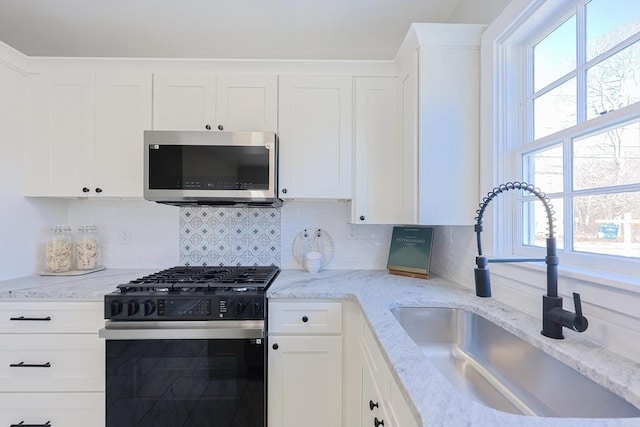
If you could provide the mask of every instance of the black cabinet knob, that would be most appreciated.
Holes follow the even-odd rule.
[[[218,130],[222,130],[221,131],[224,129],[223,125],[219,125],[217,126]]]
[[[379,406],[378,402],[376,402],[374,403],[371,399],[369,402],[369,406],[370,410],[373,410],[374,408],[378,408]]]
[[[277,350],[279,347],[277,343],[276,343],[272,345],[273,350]]]
[[[91,191],[90,190],[90,189],[86,187],[83,187],[82,190],[82,192],[86,193]]]
[[[206,124],[205,127],[206,130],[211,130],[211,126],[210,124]]]
[[[374,419],[374,426],[377,427],[384,426],[384,421],[382,420],[378,420],[378,419],[376,416]]]
[[[283,194],[287,194],[287,189],[285,188],[283,188],[282,191]]]
[[[363,215],[362,215],[358,218],[362,221],[366,220],[365,219],[365,216]]]
[[[308,318],[307,316],[303,316],[302,319],[303,322],[306,323],[307,323],[309,319]]]
[[[103,190],[99,187],[98,186],[95,190],[96,193],[102,193]]]

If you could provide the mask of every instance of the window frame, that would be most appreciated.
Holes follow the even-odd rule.
[[[640,103],[636,103],[601,116],[587,120],[586,89],[586,71],[593,65],[614,55],[640,39],[638,35],[617,44],[615,48],[586,61],[586,45],[583,40],[578,40],[578,61],[576,69],[561,77],[562,82],[574,77],[578,79],[577,101],[580,106],[577,112],[576,125],[533,141],[533,126],[528,126],[533,120],[533,75],[532,50],[535,45],[576,12],[577,27],[581,28],[587,0],[569,0],[557,1],[534,0],[514,13],[510,23],[505,22],[500,34],[485,34],[484,47],[491,47],[490,56],[486,56],[485,63],[491,63],[491,113],[487,116],[490,131],[484,130],[481,136],[485,145],[492,144],[491,159],[481,158],[481,188],[492,177],[491,185],[516,179],[521,180],[524,175],[525,154],[559,144],[563,146],[563,166],[564,174],[563,203],[567,204],[576,193],[570,185],[568,161],[572,153],[570,140],[617,124],[640,118]],[[591,280],[595,278],[601,283],[635,289],[640,283],[637,271],[640,260],[633,258],[560,250],[560,274]],[[494,255],[510,255],[532,257],[544,256],[544,248],[523,245],[523,201],[536,200],[533,196],[520,192],[496,205],[492,221],[493,242],[489,247]],[[570,209],[564,208],[565,233],[570,234],[564,240],[571,243],[573,230]],[[537,93],[546,92],[556,86],[557,80],[540,88]],[[544,267],[526,263],[525,267],[537,270]],[[640,190],[640,184],[633,184],[633,190]],[[608,190],[602,188],[597,190],[601,194]]]

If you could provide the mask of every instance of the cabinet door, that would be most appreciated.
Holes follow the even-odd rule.
[[[399,176],[401,172],[401,146],[398,142],[397,109],[397,78],[355,78],[355,131],[354,192],[352,202],[352,222],[362,224],[388,224],[399,223],[400,181]]]
[[[216,79],[216,109],[217,115],[216,128],[233,131],[253,131],[276,132],[277,124],[277,76],[273,75],[218,75]]]
[[[280,198],[308,198],[351,199],[352,103],[352,77],[281,76],[279,88],[279,125],[280,147]]]
[[[93,191],[102,190],[101,194],[105,196],[132,197],[142,197],[143,176],[141,172],[143,163],[143,131],[151,128],[152,95],[151,90],[151,75],[146,73],[99,73],[96,80],[96,146],[95,183]]]
[[[401,151],[398,195],[399,201],[399,223],[406,224],[417,224],[418,198],[417,192],[418,172],[418,140],[418,130],[417,126],[418,120],[418,53],[414,50],[409,56],[400,73],[399,82],[400,109],[399,113],[400,119],[400,139]]]
[[[206,130],[207,126],[211,129],[215,129],[215,78],[213,74],[205,73],[162,73],[154,75],[153,82],[153,125],[155,130]]]
[[[274,336],[269,338],[268,371],[268,427],[313,427],[340,426],[342,422],[342,340],[341,336],[316,336],[312,337],[296,336]]]
[[[26,196],[54,196],[71,197],[86,196],[82,188],[90,189],[93,185],[93,173],[95,158],[95,78],[92,72],[68,72],[55,71],[29,77],[29,96],[28,145],[26,151],[25,174]]]
[[[375,375],[366,357],[362,357],[361,364],[362,376],[361,393],[361,427],[376,427],[377,424],[387,426],[389,425],[384,405],[385,403],[382,395],[377,385]]]

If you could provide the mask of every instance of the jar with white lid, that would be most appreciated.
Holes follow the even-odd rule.
[[[97,227],[92,225],[81,225],[78,230],[78,234],[75,241],[76,270],[92,270],[102,267],[102,263],[101,244],[99,235],[97,231]]]
[[[50,231],[45,248],[45,271],[51,273],[63,273],[73,270],[73,237],[71,233],[71,227],[67,225],[55,225],[50,227]]]

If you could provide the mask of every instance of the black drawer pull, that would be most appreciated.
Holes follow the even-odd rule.
[[[24,421],[19,422],[21,423],[15,424],[11,424],[10,427],[48,427],[52,426],[51,422],[49,420],[42,424],[24,424]]]
[[[51,321],[51,317],[49,316],[39,318],[35,317],[27,317],[22,316],[18,317],[11,317],[10,320],[13,321]]]
[[[375,403],[371,400],[370,399],[369,406],[369,407],[372,412],[374,408],[378,408],[379,406],[378,402],[375,402]]]
[[[377,427],[384,426],[384,420],[379,420],[376,416],[374,419],[374,426]]]
[[[16,364],[11,364],[8,366],[13,367],[37,367],[48,368],[52,366],[50,362],[47,362],[43,364],[27,364],[22,361]]]

